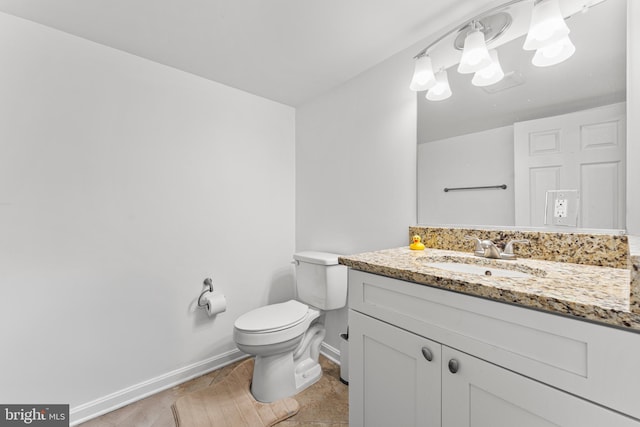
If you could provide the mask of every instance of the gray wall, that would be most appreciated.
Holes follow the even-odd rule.
[[[410,53],[404,52],[393,57],[338,88],[298,108],[296,114],[296,250],[318,250],[347,254],[400,246],[408,243],[408,227],[416,222],[416,95],[407,88],[413,66]],[[346,308],[327,315],[327,337],[324,341],[335,348],[339,346],[338,334],[346,330]]]

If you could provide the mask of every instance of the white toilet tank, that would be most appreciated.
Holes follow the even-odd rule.
[[[324,310],[332,310],[344,307],[347,302],[347,267],[339,264],[338,259],[339,255],[330,253],[306,251],[293,254],[296,266],[296,286],[299,300],[312,306]]]

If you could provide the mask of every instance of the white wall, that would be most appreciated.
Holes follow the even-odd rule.
[[[0,13],[0,309],[2,349],[0,353],[0,403],[69,403],[77,420],[238,357],[232,337],[232,324],[240,314],[264,304],[293,297],[291,255],[294,251],[295,109],[22,20]],[[228,298],[228,311],[213,319],[192,307],[207,276]]]
[[[296,116],[296,250],[319,250],[347,254],[399,246],[408,244],[408,226],[415,224],[416,134],[416,95],[408,89],[408,82],[412,73],[411,55],[405,52],[391,58],[340,87],[298,108]],[[337,348],[339,344],[338,334],[346,330],[346,309],[328,314],[326,323],[327,331],[326,343]]]
[[[515,212],[514,207],[513,125],[499,128],[418,144],[418,223],[423,224],[508,225],[514,225]],[[507,190],[497,189],[454,191],[444,192],[444,188],[500,185],[507,184]]]

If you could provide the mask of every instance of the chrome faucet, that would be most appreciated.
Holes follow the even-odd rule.
[[[471,236],[465,236],[465,240],[473,240],[475,243],[474,255],[487,258],[511,260],[516,259],[516,256],[513,252],[513,245],[517,243],[529,243],[529,240],[525,239],[514,239],[508,242],[503,252],[501,252],[495,244],[490,240],[480,240],[479,238]]]
[[[486,258],[500,259],[501,257],[501,252],[491,240],[483,240],[482,242],[481,240],[481,245],[484,250],[484,252],[483,256]]]

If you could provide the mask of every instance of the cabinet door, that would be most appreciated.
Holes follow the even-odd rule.
[[[597,405],[494,365],[453,349],[442,346],[443,367],[442,390],[442,427],[516,427],[584,427],[593,426],[640,427],[639,422]],[[457,371],[449,366],[450,361],[457,361]]]
[[[349,339],[350,346],[349,357],[350,381],[349,393],[350,405],[350,426],[383,427],[395,426],[410,427],[414,426],[437,427],[441,426],[441,345],[388,324],[350,310],[349,315],[350,334]]]

